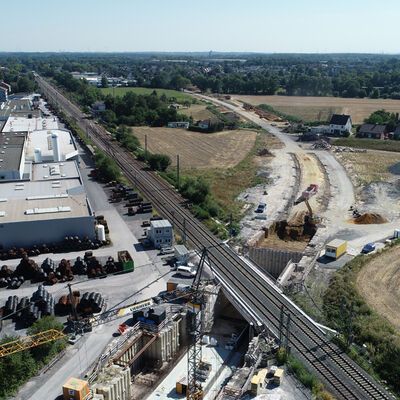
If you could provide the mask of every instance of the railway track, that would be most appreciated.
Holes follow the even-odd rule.
[[[389,399],[393,397],[341,351],[337,346],[327,341],[323,333],[287,298],[274,285],[269,279],[261,279],[259,275],[231,249],[217,238],[184,207],[184,200],[175,189],[153,172],[142,169],[144,165],[136,160],[115,142],[111,142],[105,129],[86,119],[78,107],[73,104],[47,82],[38,76],[38,83],[49,100],[58,103],[78,124],[91,138],[96,145],[114,159],[127,177],[157,208],[165,217],[171,220],[175,228],[181,231],[185,229],[187,237],[199,251],[204,247],[209,247],[210,260],[218,276],[231,287],[235,293],[275,335],[279,332],[280,314],[282,306],[291,316],[291,335],[290,344],[292,352],[316,373],[338,399]]]

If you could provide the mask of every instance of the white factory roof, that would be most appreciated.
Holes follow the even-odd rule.
[[[34,160],[34,153],[36,148],[40,149],[43,161],[53,160],[53,152],[51,136],[55,132],[58,136],[58,140],[60,152],[62,160],[67,160],[72,157],[76,156],[78,152],[70,132],[66,130],[56,129],[48,129],[44,130],[32,131],[28,136],[26,152],[25,158],[28,160]]]
[[[9,116],[2,132],[29,132],[39,130],[55,130],[59,128],[57,119],[54,117],[47,118],[37,117],[29,118],[18,116]]]
[[[89,216],[91,213],[88,205],[84,189],[79,178],[73,178],[56,181],[33,181],[2,183],[1,186],[0,211],[0,223],[53,219],[61,219],[65,218]]]
[[[32,172],[31,181],[41,181],[62,180],[66,180],[74,178],[79,179],[80,177],[77,165],[74,161],[66,161],[62,162],[55,162],[32,164]]]
[[[165,220],[157,220],[151,221],[151,226],[154,228],[172,228],[172,226],[170,222],[168,220],[164,219]]]

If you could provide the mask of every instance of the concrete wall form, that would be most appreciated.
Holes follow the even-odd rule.
[[[104,370],[99,376],[92,388],[94,393],[98,394],[103,396],[104,400],[131,400],[132,396],[131,384],[130,380],[130,372],[129,368],[124,368],[113,365]]]
[[[290,260],[295,263],[300,261],[304,253],[265,248],[250,247],[249,252],[249,256],[250,260],[257,264],[263,271],[267,272],[275,278],[278,278],[287,265]]]

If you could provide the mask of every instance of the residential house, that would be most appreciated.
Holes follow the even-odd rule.
[[[173,231],[171,223],[167,220],[155,220],[150,222],[150,227],[147,233],[147,237],[153,244],[155,248],[170,247],[173,243]]]
[[[363,124],[359,129],[355,137],[362,138],[381,139],[385,139],[387,136],[388,131],[386,125],[370,124]]]
[[[352,121],[350,115],[340,114],[333,114],[330,120],[329,125],[328,132],[330,135],[339,136],[343,136],[349,133],[351,133],[352,125]]]

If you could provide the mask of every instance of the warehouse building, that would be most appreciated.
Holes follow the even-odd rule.
[[[95,224],[93,212],[87,198],[77,164],[78,150],[70,132],[59,128],[57,119],[53,116],[42,118],[42,111],[33,107],[33,96],[18,96],[8,101],[0,114],[1,127],[0,138],[0,248],[7,249],[14,247],[30,247],[38,245],[61,242],[67,236],[77,236],[84,238],[95,239]],[[35,102],[41,104],[40,99]]]
[[[28,181],[5,182],[1,184],[0,215],[0,247],[7,249],[11,247],[28,247],[36,245],[61,242],[67,236],[87,237],[93,240],[95,236],[95,223],[93,213],[85,192],[75,160],[62,163],[32,164],[32,179]]]

